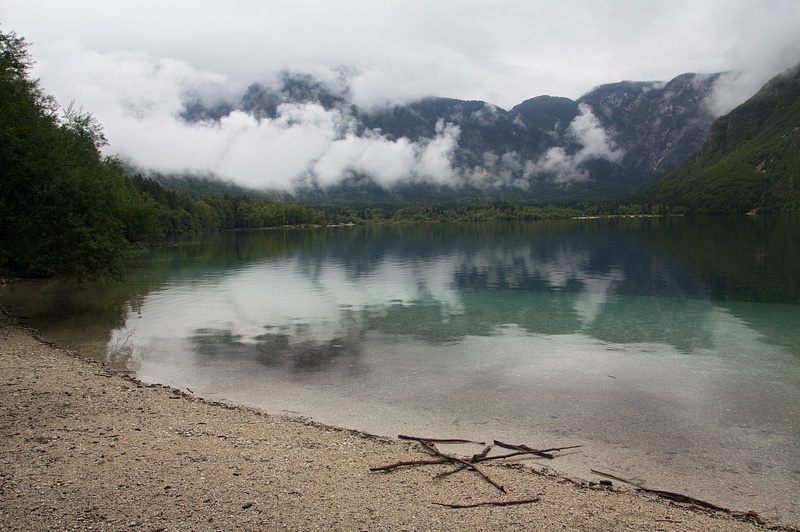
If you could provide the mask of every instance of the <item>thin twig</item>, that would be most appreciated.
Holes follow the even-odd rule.
[[[621,478],[612,474],[599,471],[600,470],[591,469],[590,472],[603,476],[625,483],[632,485],[638,488],[642,488],[642,486],[635,482]]]
[[[467,467],[461,464],[458,464],[454,469],[437,474],[434,478],[438,479],[446,477],[464,470],[465,469],[467,469]]]
[[[459,439],[445,438],[447,439],[434,438],[430,438],[411,436],[401,434],[397,436],[400,439],[418,441],[420,442],[425,441],[438,443],[457,444],[474,444],[485,445],[485,442],[472,441],[472,440]]]
[[[437,460],[426,460],[406,461],[402,461],[389,465],[370,468],[370,471],[390,471],[394,469],[406,466],[426,465],[430,465],[450,463],[451,461],[447,459],[442,458]]]
[[[450,508],[454,508],[458,509],[463,508],[471,508],[483,506],[504,506],[524,504],[539,502],[541,498],[528,499],[505,501],[490,501],[467,504],[452,504],[435,502],[431,503],[434,504]]]
[[[503,455],[488,456],[476,459],[475,462],[481,462],[491,460],[497,460],[532,454],[537,454],[531,451],[522,450],[516,452]],[[568,449],[580,448],[583,445],[576,445],[574,446],[570,446],[557,448],[553,448],[540,450],[534,450],[536,451],[548,453],[549,452],[553,452]]]
[[[474,454],[468,461],[473,464],[481,460],[486,458],[489,452],[493,449],[494,445],[490,445],[485,447],[481,453]],[[466,465],[460,464],[454,469],[450,471],[444,472],[439,474],[434,478],[442,478],[448,476],[466,469]]]
[[[572,449],[582,447],[582,445],[569,446],[545,449],[535,449],[525,445],[517,445],[509,444],[495,440],[494,442],[497,446],[517,451],[521,454],[534,454],[545,458],[552,459],[555,457],[547,453],[555,452],[567,449]]]
[[[494,443],[499,446],[508,449],[520,451],[523,451],[540,456],[545,458],[552,459],[555,457],[543,450],[539,450],[531,448],[525,445],[516,445],[504,443],[497,440],[495,440]]]
[[[730,512],[730,510],[716,505],[709,502],[679,493],[662,490],[647,488],[635,482],[607,473],[592,469],[591,472],[610,478],[635,486],[638,490],[657,495],[676,502],[687,503],[719,511]]]
[[[471,457],[470,462],[476,462],[486,457],[487,457],[488,453],[493,449],[493,445],[490,445],[485,447],[483,451],[481,453],[475,454]]]

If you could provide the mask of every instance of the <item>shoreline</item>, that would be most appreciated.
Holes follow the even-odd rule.
[[[555,528],[578,530],[758,530],[757,516],[705,509],[611,486],[599,486],[524,465],[488,464],[480,468],[506,489],[503,494],[470,470],[448,475],[452,465],[407,467],[384,473],[369,470],[397,462],[430,458],[417,443],[380,437],[249,408],[204,400],[169,387],[146,384],[95,361],[55,346],[1,312],[0,323],[0,529],[35,530],[89,529],[102,530],[256,530],[261,529],[406,530],[547,530]],[[527,501],[523,504],[456,508],[440,506]],[[797,530],[775,524],[770,529]]]

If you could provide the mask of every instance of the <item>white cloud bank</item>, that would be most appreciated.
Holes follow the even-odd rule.
[[[585,173],[579,166],[590,159],[601,158],[617,161],[621,155],[588,107],[584,107],[567,129],[580,148],[572,154],[561,148],[553,148],[539,161],[524,161],[514,152],[501,155],[485,154],[484,166],[465,175],[454,168],[453,159],[460,133],[458,126],[440,120],[432,139],[389,139],[375,130],[356,134],[356,120],[343,109],[326,109],[317,103],[287,103],[280,105],[275,118],[259,118],[241,111],[233,111],[217,121],[188,122],[181,118],[187,94],[196,93],[199,87],[209,94],[225,91],[227,79],[220,74],[198,69],[180,60],[155,58],[143,53],[117,52],[101,54],[74,41],[60,43],[58,53],[46,50],[45,57],[69,55],[71,62],[45,61],[39,67],[61,83],[57,92],[74,94],[76,101],[93,101],[92,113],[100,119],[111,142],[107,150],[146,169],[161,172],[212,174],[247,187],[289,190],[299,183],[311,181],[323,186],[333,185],[350,176],[368,175],[385,188],[401,182],[422,181],[453,185],[467,181],[475,186],[527,186],[529,176],[537,174],[555,175],[559,181],[585,179]],[[488,105],[486,121],[497,109]]]
[[[107,150],[146,169],[162,172],[181,172],[210,173],[252,188],[290,189],[297,182],[312,180],[322,185],[331,185],[350,175],[368,174],[383,186],[414,179],[452,183],[456,175],[450,163],[457,144],[459,129],[451,124],[438,123],[435,138],[413,142],[404,138],[390,140],[375,131],[355,136],[356,120],[340,109],[327,110],[317,103],[281,104],[275,118],[258,118],[241,111],[233,111],[216,122],[190,123],[182,119],[185,96],[199,87],[210,93],[225,90],[226,78],[219,74],[197,69],[183,61],[153,58],[143,53],[116,52],[101,54],[74,41],[61,42],[57,54],[46,50],[45,57],[70,56],[72,62],[44,61],[39,67],[61,83],[56,92],[73,94],[78,102],[93,101],[91,112],[100,119],[111,142]]]

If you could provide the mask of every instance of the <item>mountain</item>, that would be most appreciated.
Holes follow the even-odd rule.
[[[552,96],[537,96],[506,110],[487,102],[432,97],[402,104],[363,109],[353,103],[346,83],[327,83],[305,74],[283,73],[273,85],[252,84],[238,100],[208,104],[199,99],[185,102],[184,118],[187,122],[218,121],[233,111],[239,110],[262,120],[293,120],[283,116],[289,106],[316,104],[334,117],[337,142],[355,138],[412,148],[418,159],[435,156],[447,157],[448,169],[423,164],[389,180],[376,174],[375,165],[343,166],[336,178],[321,179],[310,166],[297,180],[296,192],[304,199],[351,197],[399,200],[452,198],[455,189],[459,196],[541,199],[610,198],[630,193],[642,184],[672,168],[701,145],[713,119],[705,102],[719,75],[684,74],[668,82],[622,82],[599,86],[577,100]]]
[[[635,196],[639,201],[683,206],[691,212],[709,214],[759,212],[800,212],[800,64],[769,81],[758,93],[726,115],[714,121],[701,148],[676,169],[644,186]]]
[[[689,154],[698,148],[704,140],[713,117],[704,104],[720,74],[703,75],[695,74],[683,74],[666,83],[643,83],[625,82],[603,85],[584,96],[578,101],[589,105],[604,127],[613,132],[612,136],[625,154],[621,163],[629,171],[645,176],[653,176],[677,165]]]

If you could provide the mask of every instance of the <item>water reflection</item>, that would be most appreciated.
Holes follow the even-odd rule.
[[[359,339],[370,331],[413,337],[434,344],[457,342],[470,335],[492,336],[500,328],[513,324],[531,334],[571,334],[580,332],[605,341],[621,343],[666,343],[682,351],[712,346],[706,323],[713,307],[701,281],[677,264],[624,235],[583,232],[565,236],[561,231],[526,232],[502,231],[478,235],[464,234],[462,226],[436,227],[424,239],[407,237],[401,228],[375,235],[375,227],[340,231],[309,246],[254,260],[237,260],[216,269],[193,269],[142,300],[126,325],[112,333],[111,346],[129,345],[121,339],[135,336],[140,350],[168,336],[179,342],[192,340],[184,349],[202,353],[223,351],[236,357],[246,348],[258,353],[263,363],[305,371],[322,369],[344,352],[357,358]],[[224,249],[237,249],[237,257],[249,255],[227,242]],[[276,358],[294,361],[289,365],[276,363]],[[135,347],[128,357],[138,357]]]
[[[292,334],[280,333],[264,334],[253,339],[254,343],[247,342],[242,337],[233,336],[228,330],[197,330],[195,336],[189,338],[197,355],[199,364],[209,363],[207,359],[251,359],[274,370],[284,370],[302,372],[333,370],[334,366],[344,364],[352,374],[358,375],[360,349],[357,343],[348,342],[344,339],[337,338],[327,344],[320,344],[311,340],[293,342]]]
[[[532,334],[569,334],[580,332],[610,343],[665,343],[683,352],[713,347],[707,319],[714,307],[723,307],[763,334],[764,339],[800,352],[799,328],[790,325],[800,319],[798,285],[800,277],[800,223],[770,219],[663,219],[659,220],[599,220],[517,224],[439,224],[361,227],[324,231],[281,231],[217,234],[176,240],[143,256],[138,275],[126,283],[95,286],[85,289],[53,283],[15,287],[0,294],[3,302],[67,339],[71,331],[95,330],[111,347],[111,355],[134,363],[133,337],[205,338],[207,330],[227,331],[229,347],[272,342],[275,334],[295,350],[342,343],[336,338],[348,338],[348,345],[356,345],[367,331],[407,335],[433,344],[459,341],[469,335],[491,336],[498,328],[513,324]],[[163,331],[158,322],[166,320],[175,331]]]

